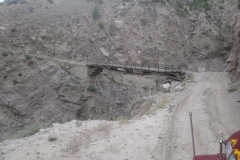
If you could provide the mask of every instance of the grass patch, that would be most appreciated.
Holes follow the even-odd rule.
[[[228,90],[228,92],[234,92],[238,90],[238,88],[236,87],[230,87]]]
[[[117,120],[119,123],[120,124],[125,124],[129,122],[129,118],[126,116],[119,116],[117,119]]]
[[[96,88],[94,84],[89,84],[88,88],[86,89],[90,92],[95,92],[96,90]]]
[[[110,144],[112,145],[108,145],[105,150],[108,152],[113,153],[119,153],[120,151],[119,145],[117,144]]]
[[[35,126],[33,125],[25,129],[17,131],[12,137],[12,138],[17,139],[18,138],[22,138],[33,135],[38,132],[41,128],[39,126]]]

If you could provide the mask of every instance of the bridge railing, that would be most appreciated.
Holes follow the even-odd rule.
[[[92,61],[87,61],[87,65],[90,66],[108,67],[124,68],[129,69],[135,69],[148,70],[155,69],[156,71],[160,71],[171,72],[178,71],[185,72],[186,68],[187,70],[187,65],[183,64],[145,64],[141,63],[141,64],[134,62],[124,62],[108,61],[94,60],[90,60]]]

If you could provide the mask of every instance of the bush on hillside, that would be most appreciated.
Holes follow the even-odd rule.
[[[97,6],[95,6],[92,14],[93,19],[96,20],[100,18],[100,14],[99,10]]]

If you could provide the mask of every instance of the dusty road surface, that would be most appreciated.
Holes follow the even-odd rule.
[[[0,143],[0,160],[13,160],[21,159],[28,160],[37,159],[42,160],[65,159],[72,160],[76,159],[89,160],[93,159],[106,160],[183,160],[192,159],[192,149],[189,117],[188,112],[191,108],[193,112],[193,120],[196,148],[196,154],[211,154],[218,153],[219,149],[218,140],[226,138],[232,133],[240,129],[240,103],[236,101],[240,101],[240,91],[228,92],[230,82],[227,73],[194,73],[196,83],[194,83],[184,91],[168,93],[159,93],[148,98],[156,99],[153,107],[162,104],[163,97],[167,97],[170,101],[171,105],[166,105],[165,108],[161,108],[154,112],[150,112],[140,118],[130,120],[120,119],[114,122],[104,121],[73,121],[63,124],[54,124],[52,128],[43,129],[35,135],[26,138],[15,140],[8,140]],[[57,137],[56,141],[48,141],[49,136]]]

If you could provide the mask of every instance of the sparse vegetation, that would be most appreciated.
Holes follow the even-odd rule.
[[[31,126],[26,129],[20,130],[15,133],[12,137],[13,138],[21,138],[26,137],[32,135],[33,135],[39,131],[40,129],[40,127],[39,126],[35,126],[33,125]]]
[[[23,4],[27,4],[26,0],[20,0],[20,3]]]
[[[104,135],[108,135],[112,128],[112,124],[110,123],[106,123],[102,122],[97,126],[92,129],[92,131],[93,133],[100,132]]]
[[[123,0],[123,2],[130,2],[132,0]]]
[[[53,4],[53,0],[47,0],[49,3]]]
[[[103,4],[103,0],[95,0],[96,3]]]
[[[162,109],[166,107],[166,105],[171,101],[166,97],[165,96],[161,98],[163,99],[157,104],[157,108],[160,109]]]
[[[47,7],[46,5],[45,9],[49,9],[48,5]]]
[[[233,86],[229,88],[228,91],[229,92],[234,92],[238,90],[238,88]]]
[[[117,119],[117,120],[119,123],[120,124],[124,124],[129,122],[129,118],[126,116],[119,116]]]
[[[105,23],[102,21],[101,20],[98,24],[101,29],[104,29],[105,27]]]
[[[182,2],[178,1],[176,1],[176,7],[179,8],[183,8],[183,6]]]
[[[7,57],[8,56],[8,52],[3,52],[2,55],[3,57]]]
[[[97,4],[94,8],[92,15],[93,19],[96,20],[100,18],[100,14]]]
[[[238,0],[238,4],[237,7],[240,11],[240,0]]]
[[[147,19],[146,18],[142,18],[140,21],[143,26],[145,26],[147,23]]]
[[[21,71],[20,73],[19,71],[18,76],[21,77],[22,75]]]
[[[194,0],[189,2],[185,5],[189,6],[190,11],[193,10],[201,9],[201,8],[205,10],[210,10],[211,8],[211,4],[208,4],[210,3],[206,0]]]
[[[96,90],[96,88],[94,84],[89,84],[88,88],[86,89],[90,92],[95,92]]]
[[[204,47],[207,51],[208,50],[210,46],[210,44],[206,43],[205,42]]]
[[[3,77],[4,79],[8,79],[6,78],[9,76],[5,75]]]
[[[128,110],[133,110],[134,106],[138,103],[142,103],[143,101],[143,99],[141,98],[136,98],[135,100],[130,103],[128,108],[130,109]]]
[[[108,145],[106,148],[106,151],[112,153],[117,153],[121,150],[120,149],[118,144],[110,144],[112,145]]]
[[[31,56],[26,54],[25,56],[26,60],[29,60],[33,57]]]
[[[186,51],[184,51],[183,54],[186,55]]]
[[[66,75],[70,75],[72,73],[70,71],[63,66],[60,67],[68,74]]]
[[[219,6],[218,8],[221,10],[225,9],[224,8],[224,6]]]
[[[19,82],[18,81],[14,79],[13,82],[14,86],[15,85]]]

